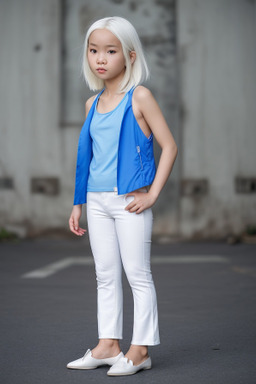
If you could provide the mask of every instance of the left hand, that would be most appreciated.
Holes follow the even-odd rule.
[[[134,200],[125,207],[125,210],[127,210],[132,213],[134,212],[138,214],[149,208],[153,206],[156,200],[150,193],[151,192],[131,192],[126,195],[127,197],[132,196],[134,197]]]

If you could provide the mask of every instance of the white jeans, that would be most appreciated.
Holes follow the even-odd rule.
[[[115,192],[87,192],[87,216],[89,236],[92,251],[95,262],[98,294],[98,328],[99,338],[105,338],[122,339],[123,321],[122,264],[132,290],[134,302],[134,318],[132,344],[137,345],[156,345],[160,343],[159,337],[156,293],[150,267],[150,259],[152,224],[153,220],[152,210],[148,209],[139,214],[127,212],[124,208],[133,200],[133,196],[119,195]]]

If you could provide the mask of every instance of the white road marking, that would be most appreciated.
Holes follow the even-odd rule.
[[[93,265],[93,258],[85,257],[69,257],[71,258],[66,258],[61,260],[54,263],[49,264],[44,267],[38,269],[27,273],[22,276],[22,278],[44,278],[56,273],[61,270],[69,267],[75,265]]]
[[[193,256],[187,255],[182,255],[180,256],[152,256],[151,260],[153,264],[180,264],[201,263],[225,263],[229,262],[228,258],[222,256],[214,255]]]
[[[93,266],[94,262],[92,257],[69,257],[53,263],[47,265],[43,267],[27,273],[21,276],[23,278],[45,278],[54,274],[62,270],[71,266],[78,265],[82,265]],[[152,264],[182,264],[205,263],[225,263],[229,262],[228,258],[223,256],[213,255],[208,255],[192,256],[188,255],[166,256],[158,256],[154,255],[151,259]]]

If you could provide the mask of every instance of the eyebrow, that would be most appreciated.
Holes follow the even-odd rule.
[[[106,47],[113,47],[118,48],[118,46],[113,44],[107,44]],[[89,45],[97,47],[97,44],[93,43],[90,43],[89,41]]]

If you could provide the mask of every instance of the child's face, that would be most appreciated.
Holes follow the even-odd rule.
[[[92,32],[89,38],[88,45],[88,53],[87,51],[89,65],[92,71],[96,76],[104,81],[115,80],[120,78],[120,82],[121,81],[125,72],[125,59],[123,53],[122,46],[119,40],[113,33],[106,29],[99,29]]]

